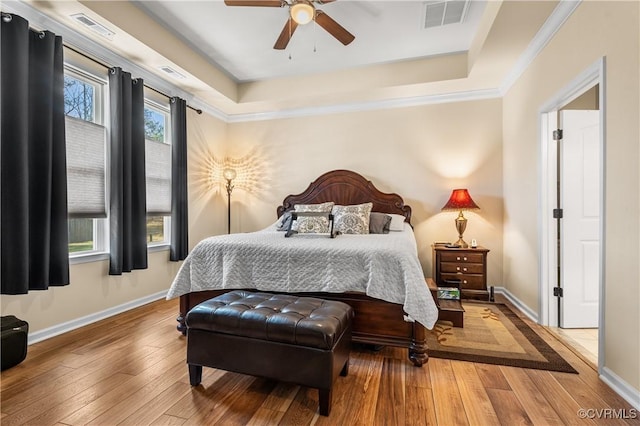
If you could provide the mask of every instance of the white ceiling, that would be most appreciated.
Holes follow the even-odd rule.
[[[367,1],[341,0],[317,6],[356,37],[351,44],[344,46],[322,28],[312,23],[297,28],[286,50],[274,50],[273,46],[288,18],[288,8],[260,7],[233,7],[225,5],[222,0],[210,1],[140,1],[134,3],[193,49],[203,55],[237,82],[253,81],[286,76],[321,73],[375,64],[387,63],[468,50],[477,29],[486,1],[474,0],[469,3],[463,22],[425,29],[424,25],[425,3],[434,3],[422,1]]]
[[[225,6],[222,0],[145,0],[66,0],[62,1],[3,0],[3,10],[23,15],[35,28],[48,29],[62,35],[67,44],[108,66],[123,66],[169,96],[182,96],[190,103],[226,121],[260,119],[381,107],[401,106],[499,96],[505,83],[511,81],[562,23],[577,3],[569,1],[471,0],[463,22],[424,30],[424,1],[371,1],[339,0],[318,7],[353,34],[356,39],[346,47],[321,28],[313,25],[299,26],[285,51],[274,50],[273,45],[288,18],[287,8]],[[72,16],[80,13],[114,32],[106,37],[77,22]],[[160,70],[168,66],[185,76],[176,80]]]

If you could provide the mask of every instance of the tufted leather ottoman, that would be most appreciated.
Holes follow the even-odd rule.
[[[186,316],[187,334],[187,359],[191,386],[200,385],[203,366],[284,381],[319,389],[319,413],[328,417],[331,407],[331,395],[333,382],[338,374],[347,376],[351,335],[352,308],[345,303],[314,298],[265,293],[257,293],[237,290],[215,297],[192,308]]]

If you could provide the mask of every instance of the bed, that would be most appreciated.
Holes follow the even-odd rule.
[[[353,205],[371,202],[373,212],[402,215],[406,224],[404,232],[373,236],[369,239],[382,246],[379,253],[369,255],[363,247],[368,236],[342,235],[332,239],[320,236],[295,236],[287,238],[273,226],[258,232],[227,235],[205,239],[194,248],[181,267],[166,298],[180,297],[180,306],[178,330],[185,334],[184,318],[189,310],[200,302],[234,289],[282,292],[345,302],[352,306],[356,313],[353,325],[353,341],[369,344],[407,347],[409,358],[414,365],[420,366],[427,362],[426,327],[431,328],[437,319],[437,308],[424,280],[417,256],[411,222],[411,209],[398,194],[383,193],[361,175],[347,170],[334,170],[324,174],[311,183],[307,189],[299,194],[287,196],[277,210],[278,218],[297,204],[316,204],[330,201],[340,205]],[[327,273],[325,258],[337,258],[336,253],[352,251],[366,260],[354,257],[353,264],[362,266],[363,271],[352,267],[344,280],[339,279],[339,266]],[[322,283],[316,288],[310,288],[299,283],[316,271],[312,268],[323,269],[317,281]],[[290,257],[287,253],[303,253],[313,243],[313,256],[297,258],[294,267],[282,259]],[[358,282],[368,281],[365,287],[340,287],[351,279],[352,274]],[[383,258],[390,258],[391,266],[371,270]],[[276,288],[269,288],[269,281],[280,282]],[[297,271],[301,264],[313,271]],[[396,287],[395,281],[400,281],[403,288]],[[262,274],[254,273],[257,268]]]

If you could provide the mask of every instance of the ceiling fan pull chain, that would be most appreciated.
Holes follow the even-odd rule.
[[[314,13],[313,22],[314,20],[313,31],[313,36],[314,44],[313,51],[315,54],[316,50],[316,38],[317,40],[316,33],[317,23],[315,18],[315,14]]]
[[[289,29],[289,40],[291,39],[292,35],[292,19],[289,19],[288,23]],[[289,60],[293,59],[292,58],[291,54],[291,50],[287,44],[287,48],[289,51]]]

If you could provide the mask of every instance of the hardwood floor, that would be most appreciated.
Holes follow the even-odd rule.
[[[185,359],[185,338],[175,332],[177,301],[159,301],[31,346],[26,361],[2,373],[0,379],[1,425],[28,424],[39,425],[114,424],[135,425],[246,425],[430,425],[599,424],[605,419],[580,419],[579,409],[592,409],[591,414],[609,413],[609,417],[634,417],[635,410],[598,378],[596,371],[543,329],[525,319],[534,328],[579,371],[579,375],[445,360],[433,358],[422,368],[415,367],[406,359],[406,350],[386,348],[378,352],[357,348],[352,351],[349,376],[336,379],[331,417],[317,415],[318,395],[316,390],[223,371],[205,368],[201,386],[190,388]],[[606,419],[607,425],[640,424],[640,419]]]
[[[598,328],[580,329],[564,329],[556,327],[549,327],[549,330],[568,346],[572,348],[594,365],[598,364]]]

